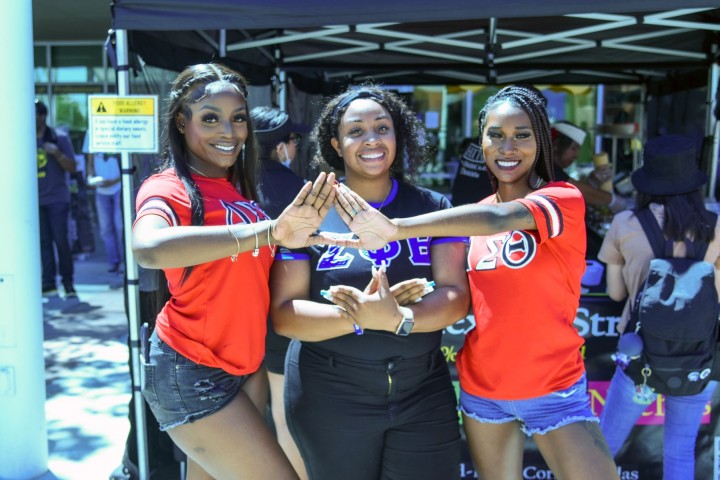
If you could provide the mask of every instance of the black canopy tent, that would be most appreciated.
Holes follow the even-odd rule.
[[[607,0],[601,3],[578,0],[506,0],[498,2],[391,0],[367,0],[361,4],[323,0],[112,0],[113,26],[117,36],[118,94],[129,94],[128,68],[138,56],[147,64],[178,71],[191,64],[216,60],[238,69],[254,84],[283,86],[287,75],[296,87],[308,93],[325,93],[368,79],[395,84],[502,84],[516,82],[562,84],[636,83],[678,89],[708,85],[708,102],[718,83],[718,46],[720,42],[720,10],[716,1],[700,0]],[[127,238],[126,245],[130,333],[134,371],[133,392],[139,393],[139,356],[137,324],[137,270]],[[122,153],[124,211],[132,209],[133,180],[128,153]],[[144,422],[137,422],[141,478],[147,479]],[[136,394],[135,411],[139,419],[145,418],[140,396]],[[131,216],[125,216],[125,235],[131,234]],[[713,159],[717,158],[717,142],[714,142]],[[708,137],[712,126],[708,118]]]
[[[113,6],[114,28],[129,31],[129,50],[151,65],[177,70],[193,63],[219,60],[240,70],[255,84],[268,84],[281,68],[298,88],[312,94],[368,78],[399,84],[500,84],[514,82],[555,83],[643,83],[681,77],[704,85],[720,34],[720,10],[714,2],[703,0],[612,1],[596,3],[573,0],[510,0],[485,4],[463,0],[447,0],[443,2],[391,1],[370,0],[361,5],[323,0],[306,1],[278,0],[272,2],[224,0],[115,0]]]

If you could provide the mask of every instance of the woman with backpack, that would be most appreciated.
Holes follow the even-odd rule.
[[[630,318],[632,304],[648,273],[650,261],[656,257],[638,218],[648,208],[661,227],[665,238],[673,241],[673,257],[686,257],[686,239],[709,245],[703,259],[715,266],[716,289],[720,264],[720,228],[716,216],[706,209],[700,189],[709,178],[698,169],[694,142],[689,138],[677,135],[666,135],[649,140],[644,150],[643,166],[632,174],[632,182],[638,192],[636,209],[624,211],[615,216],[597,257],[607,265],[607,288],[609,296],[616,301],[627,299],[618,328],[620,335],[624,332]],[[693,395],[665,395],[665,418],[663,468],[665,480],[694,478],[696,436],[706,406],[718,382],[711,381],[701,392]],[[651,390],[638,385],[622,368],[618,366],[611,381],[601,419],[601,428],[613,455],[617,455],[636,421],[657,395]]]

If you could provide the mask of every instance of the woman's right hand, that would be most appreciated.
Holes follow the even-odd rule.
[[[342,309],[342,316],[350,320],[364,329],[381,330],[394,332],[402,316],[398,302],[390,288],[384,266],[374,272],[375,280],[363,291],[350,286],[340,285],[332,286],[323,296]]]
[[[399,282],[389,288],[390,292],[395,298],[397,302],[400,306],[407,306],[421,301],[424,296],[434,291],[434,282],[428,282],[426,278],[414,278]],[[372,277],[370,281],[363,291],[364,294],[369,295],[377,292],[379,284],[379,278],[377,269],[373,265],[372,270]]]
[[[307,182],[298,194],[292,204],[285,208],[273,224],[271,233],[277,243],[289,248],[299,248],[316,244],[332,244],[333,240],[330,234],[316,233],[320,225],[333,204],[336,195],[335,180],[335,174],[321,172],[314,183]]]
[[[391,292],[400,306],[407,306],[419,302],[426,295],[434,290],[434,289],[425,278],[415,278],[400,282],[390,287]]]

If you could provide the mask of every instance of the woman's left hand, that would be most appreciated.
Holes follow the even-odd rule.
[[[275,222],[271,233],[277,243],[289,248],[298,248],[318,244],[333,244],[332,236],[327,233],[316,233],[320,225],[333,204],[336,194],[334,173],[327,174],[322,171],[313,184],[307,182],[290,205],[283,211]]]
[[[341,285],[331,287],[329,291],[330,297],[326,297],[336,305],[340,307],[359,325],[364,329],[382,330],[394,332],[402,316],[399,310],[399,305],[390,289],[384,267],[380,267],[376,272],[377,289],[371,293],[361,291],[353,287]]]

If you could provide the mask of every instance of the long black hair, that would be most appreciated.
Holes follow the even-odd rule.
[[[179,128],[179,116],[182,114],[188,122],[192,117],[190,106],[212,94],[212,86],[226,84],[234,86],[247,103],[247,81],[242,75],[221,64],[208,63],[189,66],[179,74],[172,84],[168,100],[168,107],[161,136],[163,145],[161,170],[171,168],[182,182],[189,197],[191,208],[191,225],[198,226],[204,224],[204,204],[202,195],[197,185],[191,176],[188,165],[189,157],[184,135]],[[228,169],[227,180],[232,184],[249,200],[258,201],[257,186],[258,169],[257,150],[253,127],[249,115],[250,107],[246,105],[248,112],[248,136],[244,143],[242,150],[232,167]],[[192,267],[187,267],[184,272],[182,282],[192,273]]]
[[[546,182],[554,181],[553,167],[553,154],[551,132],[546,106],[546,100],[538,90],[520,86],[512,85],[503,88],[495,94],[489,98],[481,110],[478,117],[479,135],[479,142],[482,147],[482,138],[488,113],[498,105],[506,102],[523,110],[529,116],[537,144],[537,152],[533,168],[536,174]],[[494,192],[498,190],[498,182],[496,177],[487,169]],[[538,188],[530,184],[533,189]]]
[[[163,148],[161,169],[172,168],[185,185],[192,207],[192,225],[204,225],[204,208],[201,194],[191,176],[188,166],[188,153],[183,133],[178,129],[178,117],[181,113],[188,121],[193,117],[189,105],[204,99],[209,93],[207,87],[218,82],[233,85],[247,102],[247,82],[242,75],[220,64],[207,63],[190,66],[180,73],[171,86],[168,109],[162,134]],[[248,199],[257,201],[257,150],[252,122],[248,120],[248,136],[243,149],[235,163],[228,171],[227,179]]]
[[[392,119],[396,140],[396,154],[390,169],[390,176],[402,181],[411,181],[420,166],[427,161],[429,152],[424,127],[415,114],[399,96],[374,84],[365,84],[358,89],[351,89],[331,98],[326,102],[310,135],[314,150],[313,164],[321,169],[325,163],[336,170],[344,170],[344,162],[332,145],[331,138],[338,138],[338,127],[343,115],[353,100],[364,98],[373,100],[387,110]]]
[[[688,193],[672,195],[651,195],[638,191],[636,198],[636,209],[649,208],[650,203],[656,203],[664,206],[664,216],[663,232],[666,237],[673,241],[682,241],[688,238],[697,241],[710,242],[714,239],[715,231],[715,217],[706,209],[702,193],[699,189]]]

